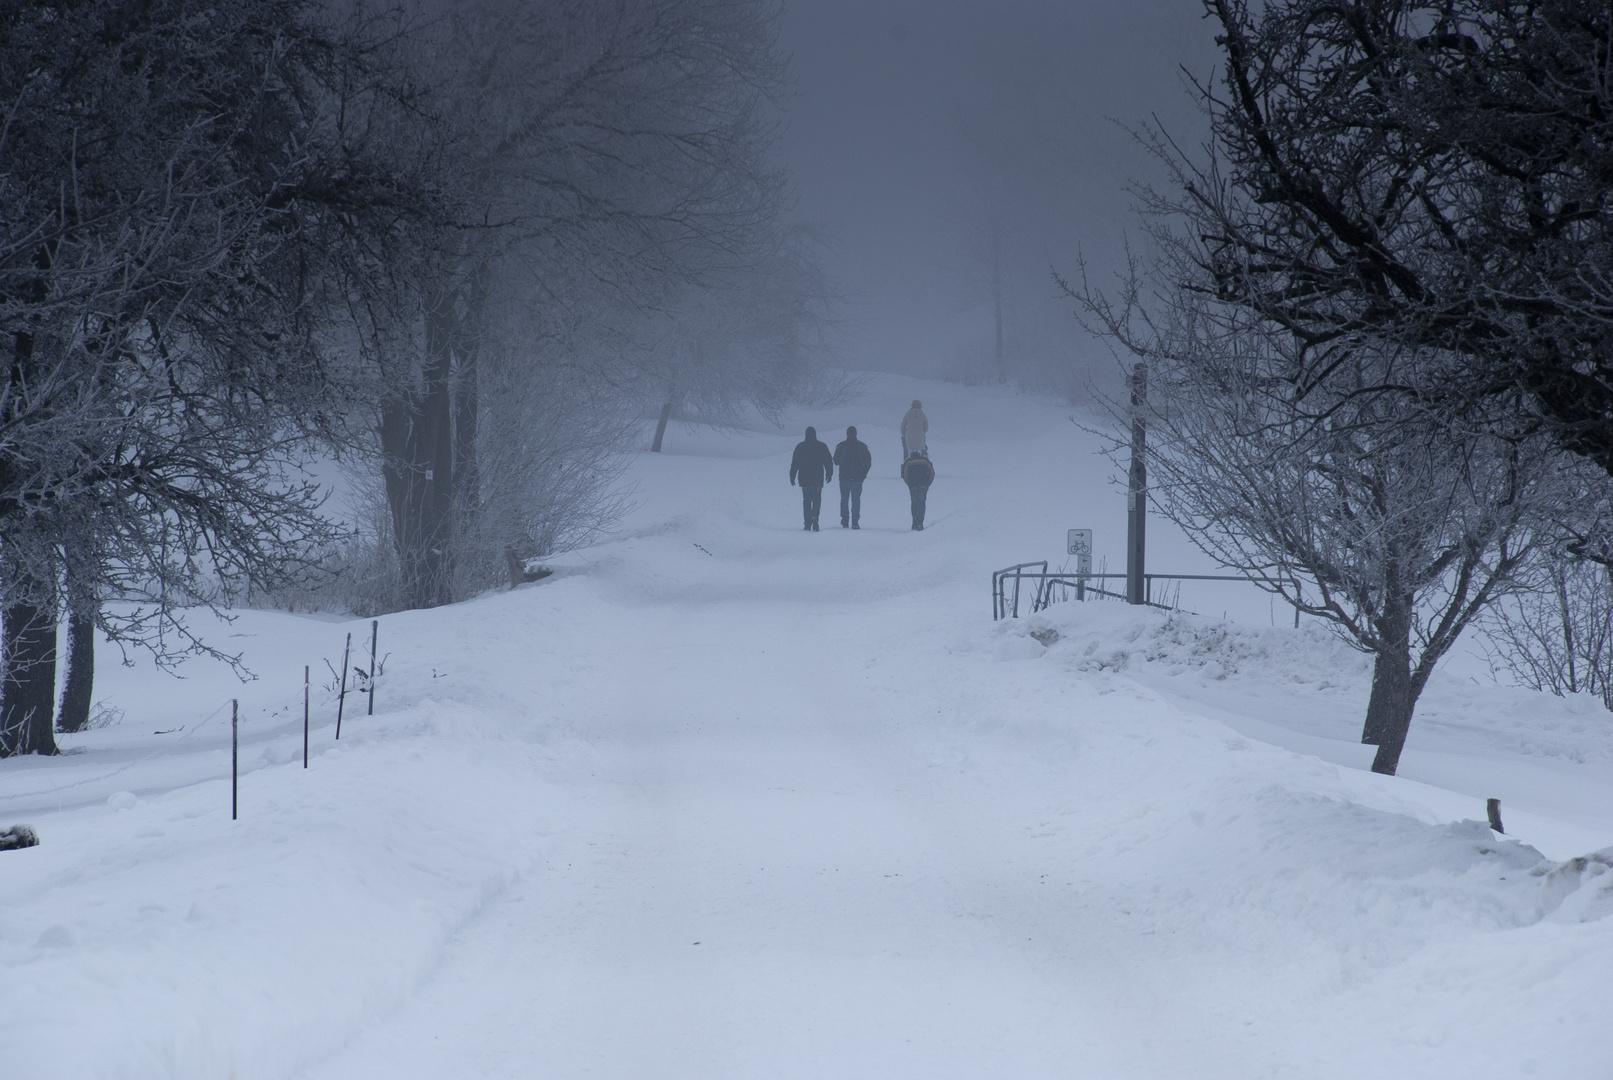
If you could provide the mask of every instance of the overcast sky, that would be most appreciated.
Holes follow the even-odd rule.
[[[1155,118],[1192,145],[1202,141],[1203,122],[1183,83],[1183,67],[1204,78],[1215,70],[1213,32],[1197,0],[790,0],[782,32],[796,80],[782,148],[798,188],[800,218],[822,226],[836,278],[849,295],[846,360],[851,367],[942,375],[991,356],[993,324],[989,287],[981,273],[988,233],[1001,236],[1014,346],[1025,363],[1034,357],[1075,366],[1108,355],[1074,326],[1068,302],[1055,301],[1049,266],[1073,274],[1082,253],[1093,270],[1108,273],[1118,265],[1126,236],[1139,232],[1125,186],[1157,177],[1158,169],[1124,129]]]

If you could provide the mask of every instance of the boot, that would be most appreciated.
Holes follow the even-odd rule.
[[[811,531],[815,532],[820,531],[818,522],[814,521],[811,526]]]
[[[858,521],[854,519],[849,527],[855,530],[860,528]]]
[[[841,524],[842,528],[849,528],[849,522],[847,518],[843,517],[841,520]]]

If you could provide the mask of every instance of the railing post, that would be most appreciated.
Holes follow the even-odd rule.
[[[338,701],[338,711],[335,738],[339,740],[345,702],[345,686],[351,643],[351,633],[348,633],[344,647],[343,664],[340,679],[340,687]]]

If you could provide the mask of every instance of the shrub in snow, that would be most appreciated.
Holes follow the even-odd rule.
[[[1566,562],[1557,560],[1546,567],[1541,588],[1522,594],[1493,611],[1483,626],[1493,646],[1489,654],[1492,670],[1505,672],[1522,685],[1561,696],[1592,694],[1608,709],[1613,711],[1613,574],[1608,567],[1588,560]]]
[[[124,710],[99,700],[92,708],[86,725],[87,729],[103,729],[118,724],[124,718]]]

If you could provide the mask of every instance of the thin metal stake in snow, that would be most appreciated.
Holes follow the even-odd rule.
[[[345,684],[351,644],[351,633],[348,633],[344,650],[343,662],[341,671],[338,708],[338,718],[336,728],[335,738],[339,741],[341,724],[345,699]]]
[[[303,763],[305,770],[308,766],[309,728],[310,694],[310,681],[309,666],[305,665],[305,687],[304,746]]]
[[[378,628],[378,620],[372,620],[372,633],[371,662],[369,671],[368,702],[367,715],[373,716],[375,686]]]
[[[238,699],[232,699],[232,821],[237,819],[238,813]]]

